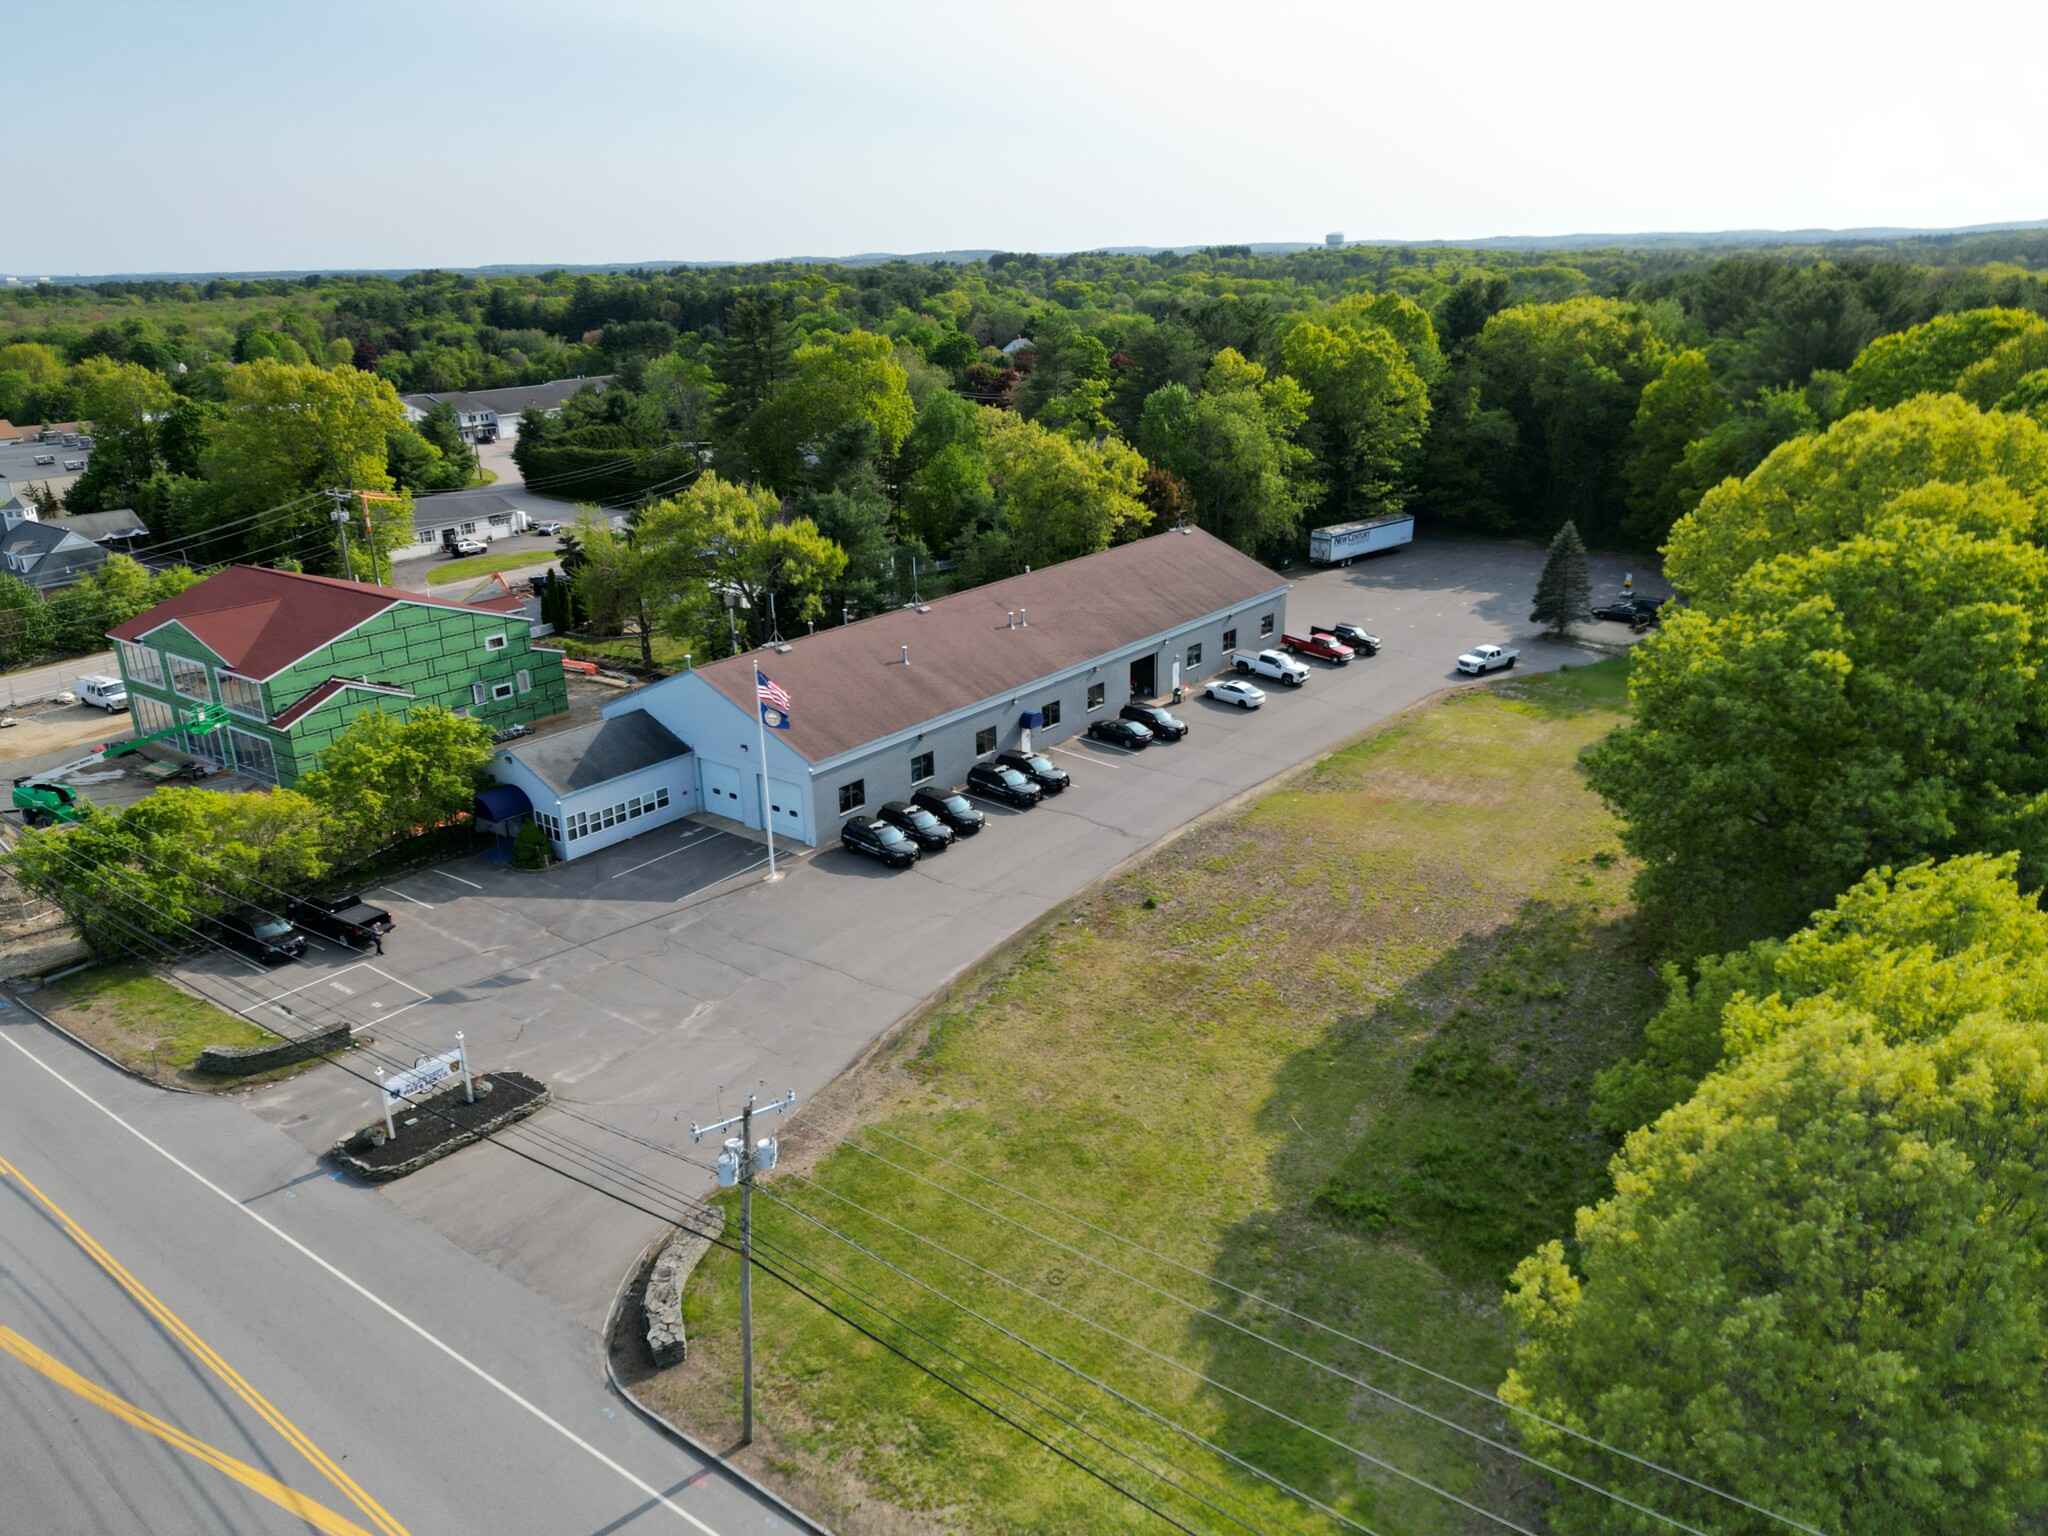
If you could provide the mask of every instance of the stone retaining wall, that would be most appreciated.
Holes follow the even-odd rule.
[[[321,1033],[256,1047],[205,1047],[195,1064],[195,1070],[226,1075],[243,1075],[260,1072],[348,1049],[352,1043],[351,1027],[345,1022]]]
[[[724,1209],[714,1206],[707,1208],[688,1225],[679,1227],[656,1259],[644,1288],[643,1303],[647,1344],[654,1365],[660,1369],[679,1363],[686,1357],[686,1339],[680,1309],[681,1293],[695,1267],[724,1230]]]

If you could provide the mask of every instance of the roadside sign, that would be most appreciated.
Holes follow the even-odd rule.
[[[433,1057],[419,1056],[412,1068],[392,1075],[383,1081],[382,1088],[387,1108],[453,1075],[460,1062],[462,1051],[458,1048]]]

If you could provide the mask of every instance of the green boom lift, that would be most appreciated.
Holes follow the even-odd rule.
[[[76,790],[59,780],[72,773],[130,753],[147,744],[176,734],[207,735],[228,723],[228,714],[222,706],[204,703],[184,711],[179,724],[102,748],[89,756],[33,776],[15,779],[12,794],[12,805],[22,813],[24,824],[33,827],[45,818],[54,823],[71,823],[82,819]]]

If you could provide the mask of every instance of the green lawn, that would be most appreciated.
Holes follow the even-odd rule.
[[[1523,1523],[1538,1518],[1540,1488],[1522,1467],[1238,1332],[1234,1322],[1491,1434],[1498,1412],[923,1155],[926,1148],[1177,1260],[1484,1388],[1500,1382],[1511,1345],[1498,1303],[1506,1268],[1599,1190],[1610,1148],[1587,1127],[1591,1074],[1633,1048],[1659,987],[1630,942],[1627,871],[1610,817],[1581,783],[1576,756],[1622,717],[1625,660],[1451,696],[1332,756],[1241,813],[1198,829],[1048,926],[809,1112],[755,1210],[768,1257],[843,1309],[1203,1530],[1242,1529],[1154,1475],[1163,1471],[1258,1531],[1344,1529],[971,1319],[886,1266],[895,1265],[1383,1536],[1493,1529],[1473,1515],[1235,1397],[1231,1388]],[[844,1533],[1151,1533],[1169,1528],[767,1278],[755,1286],[760,1428],[746,1463]],[[730,1445],[736,1425],[736,1264],[715,1251],[685,1297],[691,1359],[646,1388],[713,1444]],[[1025,1389],[1152,1466],[1144,1472],[1010,1392]],[[863,1297],[987,1369],[980,1375],[868,1309]],[[1067,1252],[933,1188],[955,1189],[1078,1250]],[[833,1146],[835,1100],[873,1127]],[[873,1250],[867,1258],[796,1214],[804,1212]],[[1114,1340],[1058,1308],[1085,1315],[1160,1355]],[[1216,1311],[1205,1316],[1144,1289],[1149,1284]]]
[[[639,638],[636,634],[594,639],[552,636],[549,643],[559,643],[570,657],[602,663],[622,663],[635,667],[644,666]],[[658,633],[651,640],[656,669],[672,672],[683,671],[687,657],[692,655],[694,642]],[[696,659],[710,659],[700,653]]]
[[[518,552],[500,552],[451,560],[434,568],[428,575],[429,585],[443,585],[467,579],[481,578],[497,572],[542,565],[559,557],[555,551],[527,550]]]
[[[63,979],[29,998],[34,1007],[134,1070],[197,1085],[217,1085],[248,1080],[192,1072],[192,1065],[207,1046],[249,1047],[274,1043],[278,1036],[178,988],[133,963],[92,967]]]

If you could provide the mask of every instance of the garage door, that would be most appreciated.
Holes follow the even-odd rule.
[[[801,837],[804,832],[802,805],[806,791],[796,784],[773,778],[771,774],[770,784],[774,831],[780,835]]]
[[[742,776],[738,767],[706,761],[702,761],[702,776],[707,810],[744,822],[746,818],[742,796]]]

